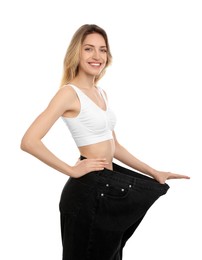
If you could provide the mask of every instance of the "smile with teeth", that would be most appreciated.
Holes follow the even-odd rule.
[[[101,63],[97,63],[91,62],[93,63],[88,63],[92,66],[98,67],[101,66]]]

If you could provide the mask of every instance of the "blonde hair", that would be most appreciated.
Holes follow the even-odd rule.
[[[108,39],[106,32],[100,27],[94,24],[85,24],[78,29],[73,36],[68,48],[64,59],[63,70],[63,74],[60,86],[61,87],[69,83],[70,82],[77,76],[78,72],[79,59],[80,55],[81,46],[85,39],[87,35],[94,33],[97,33],[104,37],[107,49],[107,60],[105,68],[104,68],[100,74],[96,76],[95,81],[95,83],[99,81],[104,75],[106,71],[106,68],[111,64],[112,60],[112,56],[110,50]]]

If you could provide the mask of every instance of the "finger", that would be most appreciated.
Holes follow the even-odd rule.
[[[107,159],[90,159],[87,161],[85,162],[93,165],[100,165],[98,164],[102,165],[105,165],[110,164],[105,160]]]
[[[96,163],[88,166],[91,166],[89,167],[96,168],[104,168],[109,164],[103,163]]]
[[[105,167],[101,166],[95,166],[93,167],[89,167],[87,171],[90,172],[96,171],[100,171],[104,170]]]
[[[179,178],[188,179],[190,179],[190,177],[185,175],[180,175]]]
[[[170,176],[169,179],[190,179],[190,177],[186,175],[174,174]]]
[[[85,159],[88,161],[106,161],[106,158],[94,158],[92,159]]]
[[[97,168],[101,169],[101,170],[105,168],[109,163],[105,161],[106,162],[100,161],[96,161],[98,162],[93,162],[91,165],[91,167]]]

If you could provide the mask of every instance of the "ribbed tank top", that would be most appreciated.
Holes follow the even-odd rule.
[[[106,104],[106,110],[104,110],[97,105],[96,105],[94,101],[89,98],[84,92],[74,85],[68,84],[70,86],[74,89],[79,99],[80,103],[80,110],[79,114],[75,117],[71,118],[66,117],[62,117],[63,120],[68,127],[77,146],[79,147],[96,143],[108,140],[113,139],[112,132],[115,126],[116,122],[116,117],[114,113],[108,105],[108,102],[102,88],[97,87]]]

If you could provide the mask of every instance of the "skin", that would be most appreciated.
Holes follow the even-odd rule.
[[[80,103],[74,90],[70,86],[65,86],[58,90],[58,91],[52,99],[45,110],[37,117],[27,130],[24,135],[21,142],[21,149],[31,154],[54,169],[71,177],[78,178],[92,171],[102,170],[102,169],[107,168],[112,169],[112,160],[115,158],[127,165],[139,171],[152,177],[162,184],[169,179],[180,179],[182,178],[189,179],[189,176],[169,172],[159,171],[146,164],[135,157],[125,148],[117,140],[115,132],[113,130],[113,139],[86,146],[78,147],[80,154],[89,159],[81,160],[83,161],[78,160],[75,165],[71,166],[65,162],[61,160],[46,147],[42,141],[43,137],[46,135],[53,125],[61,116],[70,117],[75,117],[80,112]],[[87,36],[82,45],[81,49],[78,75],[70,82],[78,87],[101,109],[106,110],[106,105],[104,100],[99,94],[94,82],[95,76],[100,74],[107,62],[107,52],[105,40],[100,34],[94,33]]]

